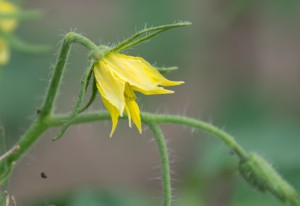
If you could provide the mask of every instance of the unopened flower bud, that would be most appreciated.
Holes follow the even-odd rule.
[[[240,173],[246,181],[256,188],[264,192],[269,192],[273,194],[277,197],[284,202],[289,203],[293,205],[298,205],[298,195],[292,186],[285,181],[272,167],[269,163],[257,154],[251,153],[246,160],[240,161],[239,165],[239,169]]]

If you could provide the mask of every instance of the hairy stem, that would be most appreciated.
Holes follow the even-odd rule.
[[[141,118],[144,123],[150,122],[154,122],[158,124],[165,123],[172,123],[189,126],[195,128],[199,129],[215,136],[222,140],[230,149],[238,155],[240,159],[246,159],[248,155],[246,151],[238,144],[232,136],[220,129],[208,123],[198,120],[191,118],[174,115],[156,114],[141,112]],[[109,120],[110,118],[109,113],[105,111],[98,111],[100,112],[95,112],[80,114],[74,119],[73,124],[87,123],[88,122],[103,120]],[[61,126],[65,120],[69,118],[69,114],[64,115],[55,115],[49,119],[49,126]],[[124,119],[127,117],[123,117]]]
[[[78,43],[90,50],[96,49],[97,47],[95,44],[85,37],[75,33],[71,32],[66,34],[63,40],[63,42],[54,68],[54,72],[51,79],[41,108],[38,112],[38,116],[37,118],[16,144],[19,148],[18,150],[11,154],[6,158],[6,161],[0,162],[0,174],[5,173],[5,163],[8,165],[8,168],[28,151],[39,138],[49,127],[48,121],[53,111],[53,107],[58,91],[63,72],[68,58],[69,53],[72,43]]]
[[[149,122],[148,125],[152,132],[154,136],[157,143],[160,155],[161,162],[162,178],[163,187],[164,199],[164,206],[171,206],[171,200],[172,196],[171,191],[171,186],[170,167],[168,153],[167,147],[166,143],[165,138],[160,128],[157,123],[153,122]]]
[[[66,34],[63,41],[56,63],[52,77],[48,89],[46,93],[46,96],[42,105],[41,111],[41,115],[47,116],[52,111],[55,100],[59,86],[60,80],[61,82],[63,71],[64,73],[65,65],[68,59],[69,53],[72,43],[78,43],[84,46],[90,50],[96,49],[97,47],[95,44],[85,37],[75,33],[71,32],[67,34]]]

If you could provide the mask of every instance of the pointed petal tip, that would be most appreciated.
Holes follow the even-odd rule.
[[[176,85],[180,85],[186,83],[183,81],[174,81],[174,85],[176,82]]]
[[[165,81],[159,84],[162,86],[175,86],[180,85],[186,83],[183,81]]]
[[[165,94],[172,94],[176,92],[172,90],[165,90]]]
[[[111,139],[114,133],[114,130],[112,130],[109,136]]]
[[[116,129],[117,125],[117,123],[114,124],[113,122],[112,128],[110,134],[110,139],[112,137]]]
[[[136,127],[137,128],[139,133],[142,134],[142,128],[141,124],[137,124]]]

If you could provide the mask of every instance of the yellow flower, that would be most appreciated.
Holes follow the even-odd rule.
[[[107,53],[101,60],[96,62],[93,70],[98,90],[105,106],[108,110],[111,116],[112,122],[112,128],[110,136],[114,133],[117,125],[119,116],[122,116],[124,111],[128,115],[129,125],[131,128],[131,119],[134,123],[141,134],[142,131],[141,124],[140,111],[137,103],[135,102],[136,98],[134,91],[140,92],[146,95],[159,94],[164,94],[175,93],[172,91],[159,86],[173,86],[182,84],[182,81],[171,81],[162,76],[154,67],[142,58],[130,56],[118,53]]]
[[[9,49],[5,40],[6,39],[4,39],[0,37],[0,65],[2,65],[6,64],[9,59],[10,54]],[[0,19],[0,30],[4,31],[5,32],[11,32],[15,29],[17,25],[17,21],[14,19]],[[12,4],[12,3],[2,0],[0,0],[0,13],[5,14],[13,13],[17,11],[17,7]]]

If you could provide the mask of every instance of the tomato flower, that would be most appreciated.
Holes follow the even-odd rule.
[[[135,57],[126,55],[119,53],[110,52],[105,55],[100,60],[95,62],[93,70],[98,90],[102,98],[104,105],[108,110],[111,116],[112,122],[112,129],[110,135],[112,137],[117,125],[119,116],[123,116],[124,111],[128,115],[129,125],[131,128],[131,119],[134,123],[141,134],[142,133],[140,112],[138,104],[136,102],[136,97],[134,91],[140,92],[146,95],[163,94],[175,93],[173,91],[165,89],[160,86],[173,86],[182,84],[182,81],[171,81],[162,76],[157,69],[141,57]]]

